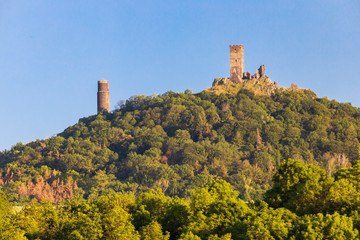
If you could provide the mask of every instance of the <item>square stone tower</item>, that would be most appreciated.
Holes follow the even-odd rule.
[[[243,77],[244,69],[244,46],[242,45],[230,45],[230,81],[234,83],[240,83]]]
[[[104,109],[108,112],[110,112],[109,86],[109,84],[107,80],[101,80],[99,81],[98,82],[97,102],[97,111],[99,112]]]

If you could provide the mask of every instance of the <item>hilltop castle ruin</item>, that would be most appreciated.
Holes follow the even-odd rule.
[[[250,72],[245,72],[244,69],[244,46],[242,45],[230,45],[230,81],[233,83],[241,83],[243,79],[248,79],[259,78],[265,76],[265,65],[261,65],[259,69],[252,76]]]
[[[264,80],[265,77],[270,81],[265,75],[265,65],[261,65],[257,71],[252,75],[249,71],[245,73],[244,66],[244,46],[242,45],[230,45],[230,78],[225,77],[221,78],[215,78],[214,83],[213,81],[213,86],[221,85],[234,84],[257,82],[258,78],[260,80]]]
[[[215,78],[211,88],[207,89],[207,91],[216,93],[227,92],[235,91],[241,88],[250,90],[259,95],[267,95],[269,96],[273,94],[278,90],[283,90],[304,91],[304,89],[299,88],[297,85],[293,84],[289,88],[278,86],[277,82],[272,82],[269,77],[265,75],[265,65],[261,65],[253,75],[249,72],[245,72],[244,67],[244,45],[230,45],[230,77]]]

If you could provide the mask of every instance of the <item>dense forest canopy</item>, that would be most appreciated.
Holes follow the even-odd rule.
[[[189,199],[166,196],[161,189],[146,191],[136,196],[130,192],[117,193],[86,200],[76,197],[69,200],[63,201],[55,206],[48,201],[39,202],[34,201],[16,213],[11,212],[10,205],[4,195],[0,190],[0,239],[103,239],[170,240],[174,239],[185,240],[206,240],[277,239],[359,239],[360,217],[359,210],[360,202],[359,181],[353,181],[359,178],[360,163],[356,163],[353,167],[341,169],[332,177],[318,166],[307,165],[302,162],[289,159],[281,164],[273,179],[273,187],[265,193],[264,201],[250,202],[246,203],[238,197],[239,193],[228,183],[222,179],[214,180],[203,187],[195,188]]]
[[[232,91],[219,93],[206,91],[195,94],[188,90],[183,93],[168,92],[157,96],[134,96],[120,103],[117,109],[111,113],[103,111],[96,115],[80,119],[78,123],[54,137],[25,144],[19,143],[0,153],[0,239],[207,239],[211,240],[248,239],[355,239],[359,237],[360,223],[360,164],[359,160],[360,110],[350,104],[318,97],[309,90],[279,90],[270,96],[256,94],[251,91],[233,86]]]
[[[360,117],[360,110],[348,103],[342,103],[324,98],[319,98],[309,90],[296,91],[288,90],[277,91],[271,96],[257,95],[248,90],[240,88],[230,93],[218,94],[206,91],[193,95],[189,89],[183,93],[168,92],[157,96],[134,96],[124,102],[112,113],[102,112],[96,115],[80,119],[78,124],[70,127],[55,137],[35,141],[25,145],[18,143],[8,151],[0,152],[0,184],[8,194],[11,201],[19,204],[31,201],[31,199],[43,200],[47,199],[54,203],[76,196],[92,199],[115,192],[128,191],[139,193],[152,189],[160,188],[165,195],[170,196],[188,197],[195,188],[203,186],[215,179],[223,179],[230,183],[239,193],[239,197],[246,201],[262,199],[264,192],[270,188],[272,177],[283,160],[290,158],[319,166],[332,176],[339,168],[351,166],[353,162],[359,159]]]

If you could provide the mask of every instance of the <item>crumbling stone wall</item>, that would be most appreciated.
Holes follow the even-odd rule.
[[[230,45],[230,81],[233,83],[241,83],[243,79],[250,79],[264,77],[265,75],[265,65],[261,65],[254,75],[251,75],[250,72],[245,72],[244,67],[244,46],[242,45]]]
[[[291,83],[290,89],[293,90],[298,90],[299,89],[298,85]]]
[[[261,77],[265,76],[265,65],[261,65],[259,69],[258,70],[259,76]]]

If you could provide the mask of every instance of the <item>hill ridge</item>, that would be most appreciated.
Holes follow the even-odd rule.
[[[90,199],[113,192],[128,191],[142,192],[149,189],[160,188],[166,195],[187,197],[193,189],[208,183],[213,179],[221,178],[231,183],[240,193],[240,197],[247,201],[261,199],[262,193],[270,188],[272,175],[284,159],[291,158],[318,165],[325,169],[331,174],[341,167],[348,165],[359,159],[360,119],[360,110],[350,105],[318,97],[310,90],[283,91],[278,89],[270,95],[259,94],[238,84],[235,91],[225,92],[215,92],[206,90],[193,95],[190,90],[183,93],[168,92],[157,96],[133,96],[111,114],[103,111],[95,115],[80,119],[77,124],[70,126],[57,136],[48,139],[35,141],[25,145],[18,143],[9,151],[0,152],[0,185],[10,193],[12,201],[27,202],[34,198],[40,200],[47,196],[56,202],[66,197],[80,195]]]

